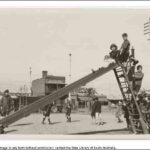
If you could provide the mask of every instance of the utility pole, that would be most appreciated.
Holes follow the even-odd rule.
[[[148,40],[150,40],[150,19],[149,17],[149,21],[145,23],[144,24],[144,35],[148,35]]]
[[[71,71],[72,67],[71,69],[72,62],[71,58],[72,54],[70,52],[69,54],[69,84],[71,84],[71,77],[72,77],[71,72],[72,70]],[[69,97],[68,98],[70,102],[71,100],[71,92],[69,92]]]
[[[32,96],[32,68],[30,66],[29,70],[30,80],[30,90]]]

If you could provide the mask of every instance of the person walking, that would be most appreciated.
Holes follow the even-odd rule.
[[[103,125],[104,124],[102,120],[101,111],[101,103],[98,99],[98,96],[97,98],[96,96],[95,101],[93,105],[91,116],[94,118],[95,118],[95,120],[96,124],[101,125]]]
[[[48,119],[48,123],[51,124],[50,116],[51,110],[53,106],[53,103],[51,103],[49,104],[44,107],[43,116],[44,117],[42,121],[42,124],[45,124],[46,117]]]

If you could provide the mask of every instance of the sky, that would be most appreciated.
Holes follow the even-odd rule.
[[[69,78],[69,53],[72,53],[72,82],[90,73],[92,68],[97,69],[103,66],[107,66],[109,63],[104,61],[104,56],[108,54],[110,50],[109,48],[111,43],[116,43],[120,47],[123,41],[121,36],[124,32],[128,33],[131,44],[135,49],[135,57],[139,60],[141,65],[143,65],[143,70],[145,75],[143,80],[142,89],[150,89],[149,79],[150,71],[149,62],[150,64],[150,41],[147,41],[148,37],[143,34],[143,24],[149,20],[150,14],[150,10],[135,9],[119,9],[85,8],[75,8],[69,9],[61,8],[57,9],[57,8],[42,9],[38,8],[34,9],[21,8],[15,9],[0,8],[0,53],[1,51],[0,60],[0,91],[8,89],[12,92],[18,92],[20,88],[25,85],[29,88],[30,80],[29,68],[32,67],[32,80],[40,78],[42,70],[47,70],[50,75],[56,75],[65,76],[68,84]],[[105,94],[109,97],[120,97],[121,95],[117,82],[113,73],[112,71],[86,85],[89,87],[94,87],[99,94]]]

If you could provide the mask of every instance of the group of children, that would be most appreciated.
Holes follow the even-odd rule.
[[[52,111],[52,107],[54,106],[54,103],[49,103],[51,104],[46,105],[43,110],[43,117],[42,124],[45,124],[46,117],[48,119],[48,123],[51,124],[52,124],[50,119],[50,115]],[[71,102],[67,100],[66,107],[65,105],[66,112],[66,116],[67,122],[71,122],[71,108],[72,110]]]
[[[130,86],[137,100],[138,98],[139,92],[141,88],[142,82],[144,75],[144,74],[142,71],[143,67],[141,65],[135,66],[140,62],[134,58],[134,52],[130,53],[130,43],[128,39],[128,36],[125,32],[123,35],[122,33],[123,42],[121,47],[119,50],[116,44],[111,44],[110,49],[111,49],[111,53],[110,51],[109,56],[106,56],[105,59],[111,58],[115,60],[117,64],[118,63],[123,64],[126,70],[126,71],[128,78]],[[118,122],[122,122],[122,119],[121,121],[120,117],[124,112],[124,116],[126,120],[128,127],[130,123],[129,119],[129,115],[128,108],[130,108],[133,103],[125,103],[119,102],[118,105],[116,113],[116,117],[118,118]],[[131,92],[129,88],[126,92],[126,93],[130,93]],[[123,77],[124,75],[122,74],[118,77]],[[130,67],[128,67],[128,62],[130,63]],[[138,104],[140,105],[141,103],[139,100]],[[135,110],[136,112],[136,109],[132,109]]]
[[[136,66],[139,62],[139,61],[135,59],[133,54],[130,54],[130,42],[129,42],[127,33],[124,33],[122,34],[123,42],[120,49],[117,48],[119,47],[115,44],[111,44],[110,49],[111,49],[111,53],[110,51],[109,56],[105,56],[105,59],[109,59],[110,58],[114,59],[117,63],[120,63],[126,66],[126,70],[127,74],[131,89],[132,89],[136,97],[137,97],[140,90],[142,84],[142,80],[144,76],[144,74],[142,71],[142,66],[140,65]],[[96,124],[103,125],[102,119],[101,116],[101,104],[98,100],[98,98],[94,98],[94,103],[92,107],[91,115],[94,120],[95,118]],[[128,125],[129,120],[129,116],[127,108],[128,107],[127,104],[119,102],[118,104],[118,108],[116,114],[117,119],[118,117],[118,122],[122,122],[123,121],[119,118],[122,114],[121,112],[123,111],[124,112],[124,116],[126,119]],[[45,107],[43,115],[44,115],[44,117],[42,123],[44,124],[45,119],[48,118],[49,125],[50,123],[51,125],[50,117],[50,113],[53,105],[51,104],[50,104]],[[67,122],[71,122],[71,106],[70,102],[67,102],[66,109],[66,114]],[[128,70],[127,65],[129,59],[130,63],[130,67]],[[130,92],[129,89],[125,92]],[[136,67],[137,71],[135,73],[135,69]],[[119,75],[122,76],[124,75]]]
[[[134,58],[133,54],[130,54],[130,42],[129,42],[127,33],[123,33],[122,35],[123,41],[121,48],[119,50],[116,44],[111,44],[110,49],[111,49],[111,53],[110,51],[109,56],[106,56],[105,59],[111,58],[115,60],[118,64],[118,62],[123,64],[127,64],[127,61],[130,60],[131,66],[129,70],[127,72],[128,77],[130,84],[131,87],[135,94],[137,95],[140,90],[142,84],[142,80],[144,76],[144,73],[142,71],[142,66],[140,65],[137,66],[137,70],[138,71],[134,72],[135,70],[135,66],[140,62]],[[129,90],[126,92],[130,92]]]

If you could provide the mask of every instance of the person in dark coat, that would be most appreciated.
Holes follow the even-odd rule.
[[[2,114],[4,117],[8,115],[9,115],[9,114],[13,108],[13,101],[10,96],[9,94],[9,90],[5,90],[4,93],[4,94],[1,100],[1,110]]]
[[[71,122],[71,107],[72,107],[69,101],[68,100],[66,107],[66,114],[67,122]]]
[[[49,104],[44,107],[43,113],[44,119],[43,117],[42,124],[44,124],[46,119],[47,117],[48,119],[49,124],[51,124],[50,117],[51,110],[53,106],[53,103],[51,103]]]
[[[95,101],[92,108],[91,114],[92,118],[95,118],[96,120],[96,124],[101,125],[105,124],[102,122],[101,111],[101,103],[98,99],[98,96],[97,98],[96,96]]]

